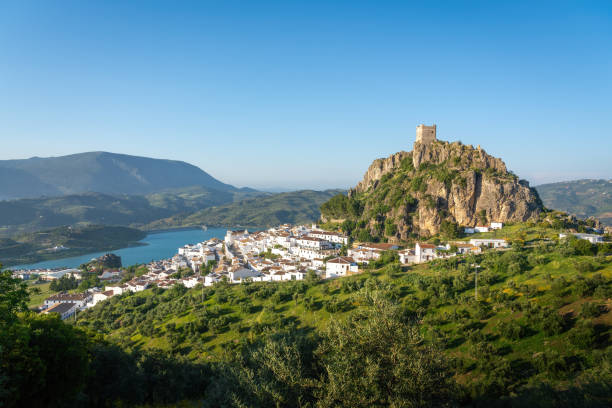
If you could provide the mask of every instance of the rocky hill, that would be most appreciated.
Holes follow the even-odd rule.
[[[366,239],[371,238],[386,239],[390,241],[407,240],[411,238],[431,236],[442,231],[448,235],[454,235],[460,226],[472,226],[495,221],[502,222],[535,220],[543,207],[537,192],[507,169],[503,161],[488,154],[482,149],[464,145],[458,142],[435,141],[431,143],[415,143],[412,152],[398,152],[386,158],[375,160],[366,172],[362,181],[350,191],[348,197],[338,196],[321,207],[323,221],[345,222],[345,228],[350,230],[356,238]]]

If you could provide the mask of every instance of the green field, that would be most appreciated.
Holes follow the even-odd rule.
[[[27,306],[31,309],[36,308],[43,304],[44,300],[55,293],[51,291],[49,287],[51,283],[37,283],[34,281],[28,281],[28,287],[30,294],[30,298]]]

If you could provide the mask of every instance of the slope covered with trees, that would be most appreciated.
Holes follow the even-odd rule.
[[[188,188],[172,189],[143,196],[135,195],[115,195],[96,193],[88,193],[54,197],[0,201],[0,236],[10,236],[20,232],[36,231],[47,228],[82,223],[88,223],[108,225],[118,225],[138,227],[156,220],[179,214],[188,214],[209,207],[233,202],[264,193],[245,191],[222,191],[201,187],[186,187]]]
[[[223,205],[210,207],[190,214],[181,214],[148,224],[145,228],[158,229],[179,226],[183,227],[204,225],[213,226],[231,226],[266,227],[289,223],[293,224],[308,223],[318,220],[321,214],[319,209],[320,205],[337,194],[344,194],[343,190],[328,190],[322,191],[303,190],[291,192],[262,195]]]
[[[360,275],[322,282],[313,273],[305,281],[230,285],[221,283],[211,287],[153,289],[116,296],[80,314],[76,322],[62,322],[51,316],[37,316],[25,311],[28,293],[25,285],[4,272],[0,277],[0,376],[4,389],[0,397],[6,406],[91,406],[192,403],[200,406],[301,407],[441,406],[492,407],[608,407],[612,402],[612,303],[612,244],[591,245],[588,241],[572,239],[555,242],[556,231],[542,225],[524,224],[511,227],[517,237],[510,250],[446,259],[410,267],[398,265],[395,254],[389,252]],[[475,265],[479,265],[477,295],[475,289]]]
[[[12,238],[0,238],[0,261],[8,266],[17,264],[32,263],[44,260],[75,256],[92,252],[103,251],[109,251],[131,246],[140,245],[138,241],[144,238],[146,234],[139,230],[126,227],[88,225],[76,227],[62,227],[36,232],[18,234]]]
[[[537,190],[543,202],[547,207],[564,211],[582,218],[592,217],[596,217],[604,224],[612,227],[612,180],[590,180],[586,179],[573,181],[545,184],[535,187]]]

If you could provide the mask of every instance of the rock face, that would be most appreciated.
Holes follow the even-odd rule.
[[[349,192],[349,200],[356,200],[363,210],[357,220],[373,237],[386,238],[390,241],[406,240],[411,238],[428,236],[438,233],[442,224],[456,224],[460,226],[472,226],[494,222],[513,222],[537,219],[543,206],[535,190],[508,170],[501,159],[490,156],[483,149],[464,145],[459,142],[452,143],[436,141],[428,144],[416,143],[412,152],[398,152],[386,158],[375,160],[366,172],[362,181]]]

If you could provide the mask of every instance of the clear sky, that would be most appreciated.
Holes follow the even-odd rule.
[[[259,188],[308,188],[349,187],[357,183],[373,159],[411,148],[417,123],[438,124],[438,138],[482,146],[487,152],[503,158],[510,169],[533,184],[581,178],[612,178],[612,1],[482,1],[226,1],[16,1],[0,3],[0,159],[52,156],[96,150],[190,161],[224,182]]]

